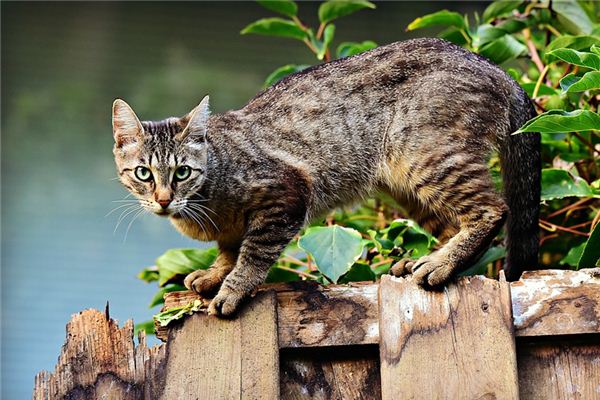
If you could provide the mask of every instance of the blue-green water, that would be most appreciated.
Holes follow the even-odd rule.
[[[65,325],[72,314],[89,307],[102,309],[109,300],[112,316],[123,322],[131,317],[138,322],[148,319],[153,312],[146,307],[155,289],[136,279],[136,273],[168,248],[202,245],[180,236],[165,220],[150,215],[136,220],[124,241],[128,220],[113,234],[119,212],[104,217],[126,193],[114,178],[110,108],[114,97],[126,98],[142,119],[155,119],[187,113],[208,92],[215,112],[240,107],[260,89],[264,79],[274,68],[289,63],[312,63],[311,55],[299,41],[238,35],[244,24],[271,14],[254,3],[2,3],[2,163],[1,346],[2,399],[29,399],[36,371],[53,369],[65,337]],[[355,41],[372,39],[382,44],[408,37],[403,28],[416,16],[443,8],[482,8],[477,4],[428,3],[381,3],[375,11],[363,11],[338,23],[338,38]],[[315,23],[316,4],[301,3],[301,17],[310,23]]]

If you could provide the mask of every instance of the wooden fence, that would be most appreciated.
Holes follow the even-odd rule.
[[[41,372],[35,378],[34,399],[435,399],[600,399],[600,269],[575,271],[547,270],[526,273],[520,281],[511,283],[478,277],[464,277],[442,291],[426,291],[413,284],[410,279],[385,277],[380,282],[322,287],[310,282],[265,286],[234,320],[222,320],[198,313],[157,333],[167,343],[148,349],[143,333],[136,348],[133,341],[133,323],[129,321],[121,328],[107,315],[94,310],[86,310],[74,316],[67,326],[67,338],[54,373]],[[165,308],[186,304],[197,297],[189,292],[174,292],[166,296]]]

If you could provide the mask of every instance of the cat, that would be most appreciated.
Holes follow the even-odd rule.
[[[480,256],[507,221],[507,255],[505,269],[508,279],[517,279],[523,267],[533,267],[537,264],[540,187],[540,134],[510,135],[536,114],[531,101],[519,85],[497,66],[479,56],[443,40],[423,38],[389,44],[358,55],[318,65],[289,76],[258,94],[243,109],[210,115],[208,95],[187,116],[154,122],[141,122],[125,101],[117,99],[113,106],[114,153],[121,182],[148,210],[168,217],[179,232],[202,241],[216,240],[220,251],[212,268],[194,272],[185,277],[185,286],[204,296],[215,295],[209,306],[209,314],[225,317],[233,315],[242,301],[260,285],[284,248],[308,221],[336,207],[361,200],[378,190],[391,194],[415,220],[439,238],[443,247],[417,260],[402,260],[391,269],[394,274],[412,273],[414,281],[429,288],[443,285]],[[504,197],[496,191],[487,165],[489,153],[498,150],[503,174]]]

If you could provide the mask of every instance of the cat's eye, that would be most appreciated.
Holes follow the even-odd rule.
[[[176,181],[182,181],[188,179],[191,174],[191,168],[188,166],[180,166],[175,170],[174,177]]]
[[[147,168],[142,166],[138,166],[135,170],[135,175],[140,181],[147,182],[151,180],[152,179],[152,175],[151,170]]]

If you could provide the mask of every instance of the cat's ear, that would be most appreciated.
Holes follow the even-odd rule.
[[[187,120],[187,124],[183,131],[177,136],[177,139],[183,140],[190,135],[201,138],[205,138],[210,113],[209,104],[209,96],[207,95],[202,100],[193,110],[183,118]]]
[[[131,107],[124,101],[120,99],[116,99],[113,104],[112,111],[112,115],[113,133],[115,141],[117,147],[122,147],[123,145],[137,141],[144,131],[141,123]]]

